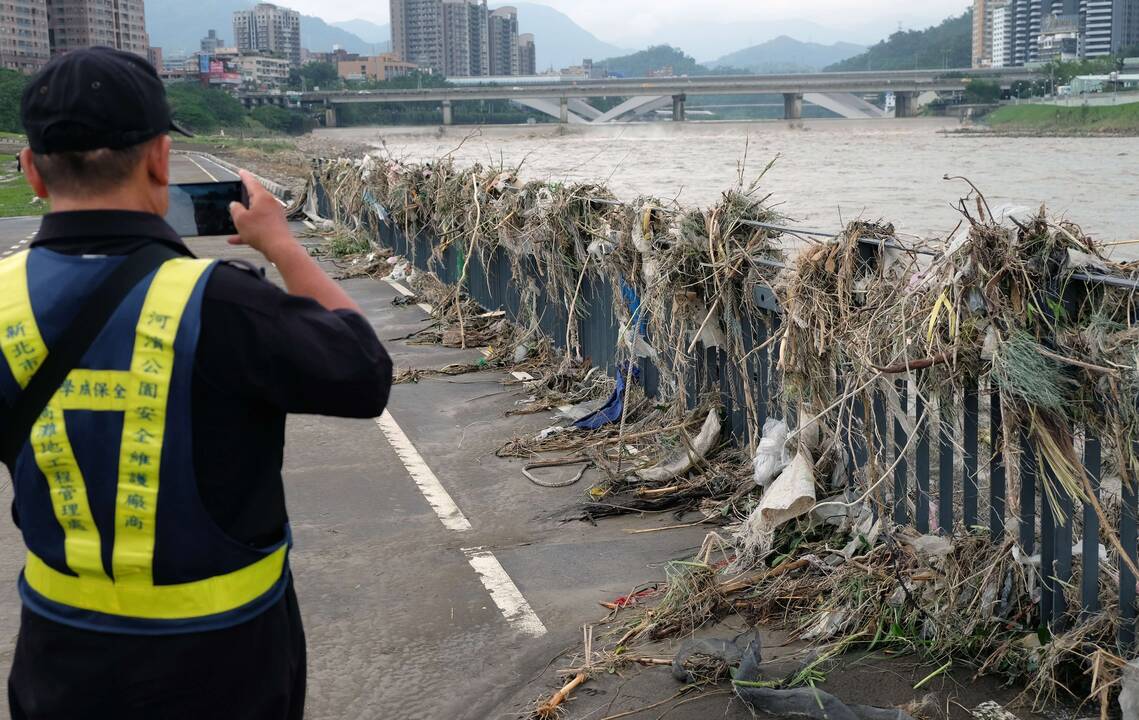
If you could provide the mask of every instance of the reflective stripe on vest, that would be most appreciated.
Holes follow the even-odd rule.
[[[70,373],[34,425],[29,438],[36,463],[49,484],[55,517],[63,532],[66,563],[74,575],[59,572],[29,550],[24,575],[27,584],[46,599],[73,608],[133,618],[167,620],[198,618],[235,610],[265,595],[281,581],[288,549],[286,545],[247,566],[228,573],[180,584],[155,585],[153,581],[157,511],[167,407],[175,357],[175,340],[184,311],[197,284],[212,261],[176,258],[163,264],[149,285],[135,331],[133,354],[128,371],[76,369]],[[86,485],[67,435],[64,410],[123,413],[113,530],[112,577],[107,576],[102,562],[101,537],[88,504]],[[48,354],[33,311],[27,285],[27,251],[0,264],[0,349],[19,387],[24,388]]]

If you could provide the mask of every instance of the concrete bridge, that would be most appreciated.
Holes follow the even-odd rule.
[[[783,95],[785,120],[800,119],[804,100],[851,118],[886,117],[886,112],[861,97],[891,91],[895,98],[895,117],[908,117],[915,113],[915,98],[922,93],[964,91],[972,81],[996,82],[1006,89],[1018,81],[1038,80],[1039,72],[1023,68],[995,69],[968,69],[761,75],[739,75],[591,80],[576,78],[482,78],[447,87],[403,90],[318,91],[299,93],[251,93],[240,97],[247,107],[265,104],[325,107],[328,126],[336,125],[336,108],[343,105],[373,103],[439,103],[444,125],[453,124],[453,103],[462,101],[509,100],[556,118],[562,123],[597,124],[632,119],[671,105],[673,121],[685,121],[685,107],[688,96],[770,94]],[[604,112],[589,103],[589,98],[621,97],[627,100]]]

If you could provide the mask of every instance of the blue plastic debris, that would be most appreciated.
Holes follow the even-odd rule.
[[[641,314],[641,305],[640,300],[634,288],[630,286],[622,277],[621,282],[621,290],[622,296],[629,310],[631,317],[631,324],[637,326],[639,333],[643,336],[647,336],[647,319]]]
[[[617,377],[617,384],[612,394],[604,406],[598,410],[574,423],[574,427],[579,429],[594,430],[620,420],[623,412],[623,405],[625,394],[625,384],[631,368],[631,377],[634,384],[639,380],[640,370],[637,366],[630,363],[626,363]]]

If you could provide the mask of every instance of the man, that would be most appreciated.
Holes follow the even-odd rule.
[[[160,80],[143,58],[98,47],[55,58],[28,84],[20,107],[30,146],[20,156],[30,186],[52,206],[29,250],[0,263],[0,437],[10,436],[23,394],[40,369],[58,364],[74,319],[137,254],[164,247],[171,256],[127,292],[78,362],[54,389],[26,435],[11,435],[19,449],[10,467],[16,493],[12,511],[29,551],[19,585],[24,610],[8,690],[13,718],[301,718],[305,692],[305,643],[286,555],[291,545],[281,475],[286,413],[311,413],[364,418],[381,414],[391,387],[391,361],[357,306],[291,236],[280,204],[245,173],[250,204],[230,208],[239,234],[229,242],[248,244],[277,266],[289,295],[242,266],[198,260],[162,218],[167,208],[172,123]]]

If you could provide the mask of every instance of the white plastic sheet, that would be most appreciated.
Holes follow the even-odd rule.
[[[762,488],[767,488],[775,477],[790,464],[790,454],[786,448],[788,428],[785,422],[770,417],[764,424],[763,433],[753,460],[754,476],[755,483]]]

